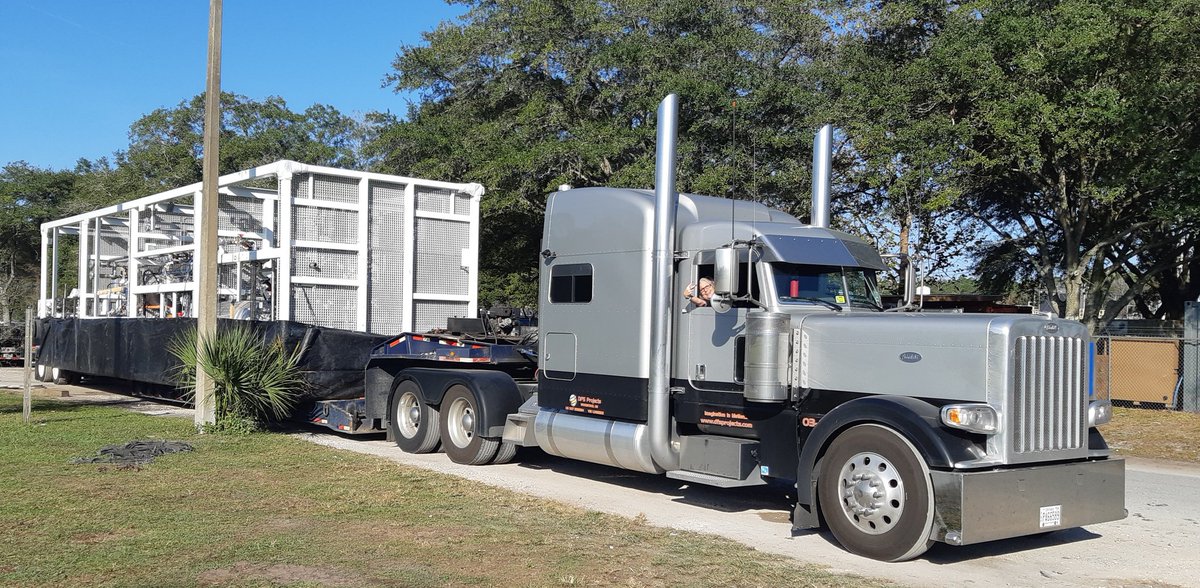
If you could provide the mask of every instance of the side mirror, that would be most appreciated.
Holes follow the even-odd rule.
[[[735,294],[739,280],[738,250],[732,247],[723,247],[715,250],[714,284],[716,294],[724,296]]]

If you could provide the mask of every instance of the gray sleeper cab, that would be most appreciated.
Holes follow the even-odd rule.
[[[554,192],[547,202],[539,289],[541,326],[535,435],[539,446],[553,454],[720,486],[760,484],[772,480],[795,485],[798,498],[794,523],[800,529],[819,525],[818,513],[849,550],[880,559],[908,559],[924,551],[932,541],[965,544],[1123,518],[1124,462],[1112,458],[1090,419],[1088,332],[1079,323],[1042,316],[884,313],[880,305],[875,273],[885,267],[876,250],[849,234],[802,224],[792,216],[756,203],[680,194],[676,210],[673,269],[674,306],[670,318],[671,448],[679,454],[678,467],[664,467],[653,458],[647,435],[654,193],[642,190],[588,188]],[[714,275],[718,250],[739,242],[736,287],[722,303],[694,308],[681,294],[689,283]],[[782,341],[776,386],[760,384],[761,341]],[[991,418],[993,430],[947,427],[945,412],[960,413]],[[850,470],[873,459],[872,463],[917,472],[862,475]],[[765,338],[755,331],[769,323],[778,331]]]

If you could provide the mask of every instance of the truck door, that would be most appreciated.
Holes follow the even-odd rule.
[[[744,334],[746,315],[754,305],[737,301],[729,311],[719,312],[712,306],[695,307],[689,304],[685,312],[679,314],[677,334],[681,340],[676,341],[677,349],[686,350],[686,361],[681,365],[677,364],[676,377],[686,374],[687,381],[696,389],[720,391],[741,391],[745,341]],[[691,264],[684,263],[681,274],[682,289],[689,283],[697,283],[700,278],[713,276],[713,251],[701,251],[694,256]],[[750,263],[748,271],[741,272],[739,290],[743,294],[748,292],[757,297],[759,291],[756,273]]]

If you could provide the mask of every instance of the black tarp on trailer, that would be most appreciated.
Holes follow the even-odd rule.
[[[174,385],[170,374],[180,363],[168,351],[169,343],[195,326],[195,319],[127,318],[96,318],[92,319],[45,319],[39,330],[41,338],[40,363],[76,373],[160,385]],[[373,347],[390,338],[384,336],[319,327],[292,321],[238,321],[223,319],[218,321],[218,329],[228,328],[236,324],[248,324],[267,341],[282,338],[288,350],[300,346],[303,351],[299,362],[309,386],[305,396],[311,400],[359,398],[363,393],[363,371]]]

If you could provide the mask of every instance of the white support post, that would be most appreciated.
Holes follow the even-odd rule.
[[[59,229],[53,227],[51,235],[51,247],[52,253],[51,264],[50,299],[49,316],[55,316],[56,308],[56,301],[58,297],[59,261]]]
[[[280,254],[278,260],[277,283],[274,288],[274,296],[278,310],[277,320],[292,320],[291,299],[291,244],[293,237],[292,233],[293,185],[294,177],[290,168],[281,171],[278,177],[279,193],[279,230],[275,238]]]
[[[137,207],[129,210],[129,232],[128,251],[126,297],[126,316],[131,318],[138,316],[138,296],[133,293],[135,286],[139,285],[139,259],[136,253],[140,252],[139,234],[140,222],[140,211]]]
[[[274,248],[279,246],[275,231],[276,206],[281,202],[282,196],[281,181],[277,178],[278,197],[274,199],[265,199],[261,200],[263,213],[260,234],[263,238],[262,248]]]
[[[39,290],[38,317],[43,319],[46,315],[47,297],[49,289],[48,280],[48,233],[44,229],[40,231],[41,240],[40,247],[40,273]]]
[[[416,185],[410,182],[406,186],[404,194],[402,235],[404,244],[402,266],[404,285],[402,301],[402,331],[407,332],[413,331],[415,322],[414,293],[416,285],[415,264],[415,258],[416,238],[415,231]]]
[[[99,285],[100,265],[100,252],[102,221],[103,217],[97,217],[95,220],[95,228],[93,237],[94,243],[94,250],[91,254],[91,258],[95,260],[91,265],[91,275],[92,283],[91,287],[92,301],[92,316],[102,316],[101,304],[99,295],[100,289]]]
[[[86,292],[88,282],[89,242],[89,230],[90,220],[86,219],[80,222],[78,262],[77,297],[76,302],[77,304],[76,315],[81,318],[87,318]]]
[[[370,285],[368,273],[368,260],[370,243],[369,224],[369,181],[366,177],[359,179],[358,188],[358,200],[359,204],[358,219],[358,233],[356,306],[357,306],[356,329],[363,332],[367,331],[369,309],[368,304],[368,296]]]
[[[467,260],[470,265],[468,272],[468,294],[470,298],[467,315],[470,319],[478,316],[478,296],[480,239],[479,232],[480,224],[479,220],[480,212],[480,202],[482,193],[481,189],[471,194],[469,210],[470,224]]]

